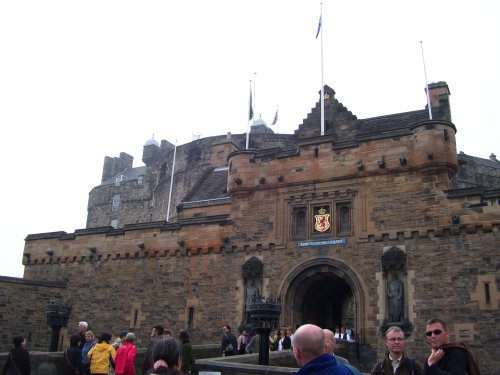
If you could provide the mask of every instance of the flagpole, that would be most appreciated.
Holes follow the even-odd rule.
[[[246,149],[250,148],[249,147],[249,139],[250,125],[250,121],[251,121],[253,117],[252,98],[252,80],[249,80],[250,86],[249,106],[249,112],[247,120],[247,125],[246,144]]]
[[[171,202],[173,185],[174,175],[175,166],[176,156],[177,140],[176,138],[176,143],[175,143],[173,160],[172,164],[172,168],[170,185],[168,203],[167,212],[167,216],[166,220],[168,223],[169,219],[170,207]]]
[[[321,136],[325,135],[324,134],[324,124],[325,120],[324,107],[324,83],[323,78],[324,80],[323,73],[323,35],[322,14],[322,3],[320,3],[320,22],[321,54],[321,95],[320,99],[321,103]]]
[[[424,42],[420,41],[422,54],[423,63],[425,80],[426,90],[427,102],[429,114],[429,119],[432,120],[432,112],[430,100],[430,95],[428,85],[426,70],[425,63],[423,47],[423,43]]]
[[[256,74],[258,73],[254,72],[253,89],[253,100],[252,105],[253,103],[253,109],[257,108],[256,107]]]

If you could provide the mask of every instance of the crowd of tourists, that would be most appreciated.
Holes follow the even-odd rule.
[[[113,342],[111,333],[105,331],[96,337],[85,321],[78,322],[77,332],[70,337],[69,347],[63,353],[64,357],[62,375],[135,375],[137,349],[135,344],[137,336],[132,332],[121,332]],[[178,338],[173,337],[170,331],[165,329],[160,325],[155,325],[152,330],[151,335],[142,364],[141,375],[190,375],[193,361],[192,354],[192,348],[188,332],[182,329],[178,334]],[[2,370],[2,375],[30,375],[31,369],[31,361],[29,352],[26,348],[27,342],[23,336],[15,336],[13,340],[14,348],[10,351],[6,362]]]
[[[446,322],[435,317],[427,322],[425,335],[432,351],[423,364],[405,353],[405,332],[398,326],[389,327],[385,334],[386,356],[375,365],[369,375],[480,375],[478,363],[468,348],[462,343],[452,342]],[[135,375],[137,349],[135,345],[136,335],[132,332],[121,332],[113,342],[111,333],[103,332],[96,338],[86,322],[78,323],[78,332],[70,337],[70,345],[64,352],[64,362],[63,375]],[[291,327],[283,327],[277,330],[276,335],[269,337],[269,347],[273,350],[291,350],[300,368],[296,375],[322,374],[343,375],[361,374],[358,369],[351,365],[346,358],[335,355],[334,348],[337,340],[353,340],[353,333],[344,327],[334,330],[324,329],[312,324],[306,324],[299,327],[294,334]],[[193,362],[192,349],[188,332],[182,329],[175,339],[169,330],[164,329],[162,325],[154,325],[142,364],[141,375],[190,375]],[[241,330],[237,338],[231,331],[231,327],[227,324],[222,327],[221,346],[221,356],[227,356],[259,352],[259,336],[252,331]],[[9,353],[0,375],[31,375],[31,362],[26,339],[19,335],[12,339],[14,347]]]
[[[223,333],[221,345],[221,355],[224,356],[258,353],[259,337],[253,329],[248,330],[244,328],[239,329],[239,336],[235,338],[231,331],[230,325],[224,325],[222,329]],[[276,330],[275,334],[269,337],[269,349],[272,351],[292,350],[293,346],[294,333],[291,326],[283,326]],[[335,332],[330,331],[336,341],[345,341],[350,343],[354,342],[354,331],[347,325],[343,325],[342,327],[336,326],[335,328]]]
[[[135,375],[137,349],[135,344],[137,336],[132,332],[120,332],[113,342],[111,333],[105,331],[96,338],[86,322],[82,321],[78,325],[78,333],[70,337],[70,346],[64,353],[66,359],[64,371],[64,375]],[[163,374],[190,374],[192,361],[189,335],[186,330],[179,331],[178,338],[174,338],[169,330],[165,330],[160,324],[153,327],[141,369],[142,375]]]

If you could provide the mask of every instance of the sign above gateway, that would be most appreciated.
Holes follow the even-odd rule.
[[[340,239],[336,239],[317,241],[307,241],[299,242],[297,243],[297,247],[321,246],[330,245],[347,244],[347,239],[345,238],[338,238]]]

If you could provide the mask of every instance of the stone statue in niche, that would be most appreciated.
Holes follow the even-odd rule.
[[[242,267],[242,275],[244,282],[244,288],[245,292],[244,299],[244,313],[243,322],[240,328],[251,329],[250,312],[250,305],[253,303],[260,302],[262,298],[260,286],[262,285],[263,265],[262,261],[257,258],[258,257],[253,256],[245,262],[245,263]]]
[[[247,283],[246,293],[245,306],[245,320],[244,324],[247,325],[251,326],[250,321],[251,321],[250,316],[250,305],[261,301],[261,295],[259,290],[257,286],[256,285],[255,280],[249,280]]]
[[[388,314],[389,322],[403,322],[404,298],[404,287],[403,282],[399,280],[396,274],[393,274],[392,279],[388,281],[387,289],[388,303]]]
[[[247,312],[249,309],[249,305],[253,303],[261,301],[260,300],[260,292],[258,288],[256,287],[255,282],[254,280],[250,280],[247,287],[246,292],[246,308]]]

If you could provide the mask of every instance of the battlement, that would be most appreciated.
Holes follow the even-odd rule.
[[[57,237],[51,235],[51,241],[46,241],[43,246],[30,246],[29,241],[35,238],[28,239],[23,262],[29,275],[29,267],[40,265],[110,261],[141,259],[154,259],[174,257],[190,257],[220,254],[243,253],[247,255],[253,255],[284,250],[297,249],[299,241],[292,241],[286,244],[249,242],[245,243],[231,239],[228,230],[227,237],[223,237],[218,245],[203,244],[201,240],[185,241],[175,241],[170,238],[180,238],[179,234],[171,230],[172,225],[160,225],[160,223],[152,223],[148,227],[152,230],[149,236],[144,236],[143,227],[130,228],[118,231],[110,230],[106,233],[94,233],[86,240],[97,245],[91,248],[80,247],[81,240],[76,233],[70,234],[64,233]],[[421,229],[402,231],[391,231],[365,235],[359,238],[348,238],[345,244],[328,246],[338,248],[356,246],[361,246],[365,243],[398,242],[412,240],[469,235],[480,235],[488,233],[500,234],[500,216],[497,219],[488,223],[478,224],[458,224],[436,229]],[[109,236],[122,244],[119,250],[109,244]],[[323,245],[310,245],[319,248]],[[138,239],[137,234],[142,238]]]

